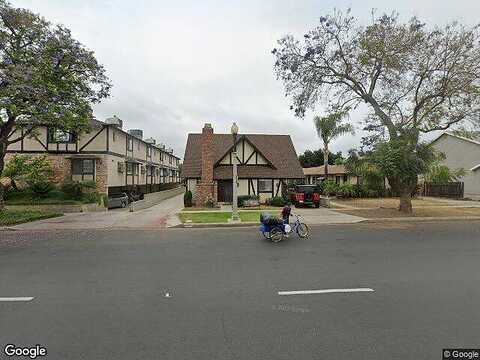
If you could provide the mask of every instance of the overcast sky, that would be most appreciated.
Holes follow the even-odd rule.
[[[366,21],[373,7],[379,12],[397,10],[404,18],[417,14],[424,22],[441,24],[454,19],[471,24],[479,20],[480,0],[441,1],[437,0],[280,0],[225,0],[221,1],[203,0],[150,1],[98,0],[11,0],[13,5],[29,8],[55,23],[61,23],[72,30],[74,37],[96,53],[97,58],[106,68],[113,85],[111,97],[95,107],[95,115],[100,121],[115,114],[123,120],[126,128],[141,128],[147,137],[151,136],[173,148],[183,158],[187,132],[201,132],[203,123],[211,122],[216,132],[228,132],[232,122],[236,121],[243,133],[278,133],[291,135],[298,153],[308,149],[317,149],[320,144],[313,126],[311,113],[303,120],[294,117],[289,108],[290,101],[284,97],[283,85],[275,79],[271,51],[276,45],[276,40],[289,33],[300,36],[317,24],[319,17],[335,8],[345,9],[350,6],[354,15]],[[360,132],[355,136],[343,137],[332,144],[332,150],[346,150],[359,146]],[[354,114],[350,121],[358,123],[361,114]]]

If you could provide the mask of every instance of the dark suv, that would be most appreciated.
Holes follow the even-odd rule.
[[[296,207],[313,205],[318,209],[320,205],[320,189],[318,185],[295,185],[292,201]]]

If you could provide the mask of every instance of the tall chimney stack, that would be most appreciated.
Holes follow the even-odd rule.
[[[208,198],[216,198],[214,190],[215,189],[213,176],[214,172],[214,135],[212,126],[210,123],[206,123],[202,129],[201,140],[201,153],[202,157],[201,180],[197,185],[196,206],[204,207]]]

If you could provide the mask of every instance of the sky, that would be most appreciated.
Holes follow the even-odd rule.
[[[152,137],[174,149],[175,154],[183,157],[188,132],[200,132],[204,123],[212,123],[215,132],[228,133],[232,122],[236,122],[241,133],[270,133],[291,135],[298,154],[307,149],[317,149],[321,146],[312,121],[314,115],[323,114],[320,106],[303,119],[296,118],[289,108],[290,100],[285,98],[283,84],[276,79],[273,68],[274,60],[271,51],[282,36],[290,34],[300,37],[318,24],[318,18],[336,8],[344,10],[350,7],[353,15],[367,23],[373,8],[378,12],[398,11],[403,18],[415,15],[428,24],[442,24],[454,20],[472,24],[479,21],[480,0],[349,0],[225,0],[221,1],[205,0],[147,0],[10,0],[13,5],[26,8],[40,14],[53,23],[60,23],[71,29],[74,37],[95,53],[99,62],[104,65],[113,84],[110,97],[94,107],[95,117],[102,121],[115,114],[124,121],[124,129],[139,128],[144,130],[144,137]],[[330,145],[333,151],[346,151],[360,146],[362,112],[352,114],[349,121],[357,125],[356,135],[342,137]]]

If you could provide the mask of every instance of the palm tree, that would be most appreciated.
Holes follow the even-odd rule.
[[[322,139],[323,143],[324,162],[325,172],[325,179],[327,179],[328,175],[329,143],[334,139],[340,136],[348,133],[352,134],[354,133],[354,129],[352,125],[347,123],[342,123],[343,119],[347,116],[347,112],[341,111],[336,111],[324,117],[316,116],[314,117],[314,121],[318,135]]]

